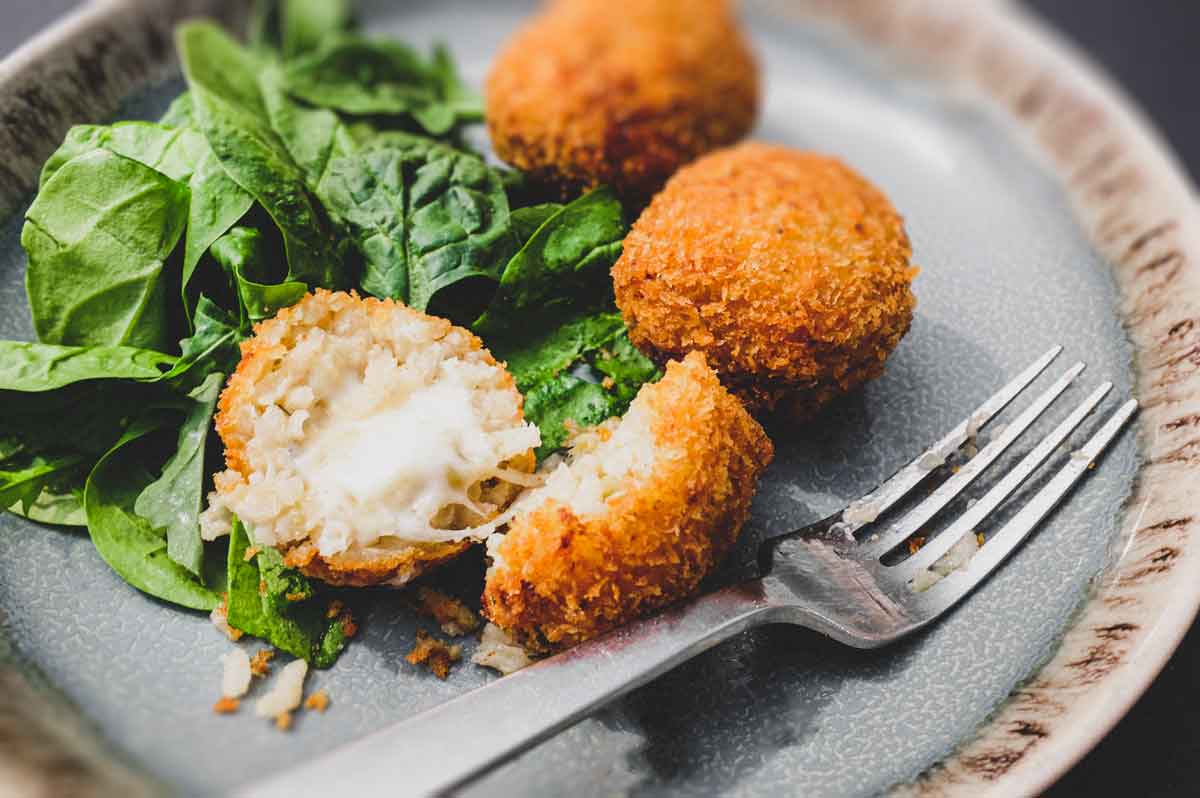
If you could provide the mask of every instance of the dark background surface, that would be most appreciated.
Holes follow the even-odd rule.
[[[1200,179],[1200,6],[1198,0],[1026,0],[1028,4],[1103,64],[1157,125],[1195,179]],[[1050,798],[1084,795],[1105,796],[1165,796],[1187,798],[1200,795],[1200,627],[1194,627],[1159,678],[1112,733],[1046,795]],[[0,0],[0,56],[5,55],[62,13],[78,5],[78,0]]]

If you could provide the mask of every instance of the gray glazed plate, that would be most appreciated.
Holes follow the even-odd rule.
[[[881,185],[906,216],[920,267],[917,320],[881,379],[810,428],[771,424],[779,455],[755,505],[753,529],[797,527],[831,511],[874,485],[1055,341],[1090,367],[1080,391],[1106,377],[1144,402],[1138,428],[1014,559],[944,623],[902,645],[872,653],[851,651],[796,628],[759,630],[713,650],[536,749],[466,791],[468,795],[872,795],[890,791],[920,795],[1033,795],[1073,763],[1110,728],[1156,674],[1192,620],[1200,597],[1200,558],[1191,544],[1200,462],[1200,328],[1200,234],[1192,191],[1142,120],[1081,58],[1006,3],[921,0],[799,0],[749,3],[745,13],[764,62],[768,91],[758,137],[841,155]],[[84,534],[39,527],[5,515],[0,529],[0,786],[55,794],[220,793],[476,687],[493,677],[466,665],[444,683],[402,662],[420,623],[387,592],[373,595],[360,638],[334,668],[310,680],[330,692],[334,705],[325,716],[302,714],[287,736],[249,715],[213,716],[224,641],[205,618],[165,607],[126,586],[102,564]],[[70,123],[156,115],[180,87],[170,56],[169,25],[187,13],[208,12],[237,24],[236,0],[109,0],[91,4],[0,66],[0,336],[29,337],[18,234],[37,169]],[[368,0],[361,5],[367,27],[421,44],[447,39],[471,79],[480,80],[497,45],[533,6],[524,3]]]

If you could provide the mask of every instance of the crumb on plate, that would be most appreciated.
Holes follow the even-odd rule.
[[[405,659],[414,666],[424,665],[440,679],[445,680],[452,665],[461,659],[461,646],[448,644],[435,638],[424,630],[417,630],[416,643]]]
[[[478,629],[481,622],[478,616],[460,600],[433,588],[422,586],[416,590],[421,609],[435,619],[444,633],[453,637],[463,636]]]

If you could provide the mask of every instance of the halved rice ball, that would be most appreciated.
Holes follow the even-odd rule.
[[[253,338],[243,344],[241,362],[221,398],[215,426],[226,447],[227,470],[215,476],[215,490],[202,520],[202,533],[210,539],[227,531],[231,512],[245,523],[254,544],[279,548],[288,564],[315,578],[340,585],[404,584],[431,566],[454,557],[496,528],[501,514],[523,487],[531,484],[539,431],[523,420],[522,399],[511,377],[470,332],[395,302],[319,290],[257,327]]]
[[[625,416],[578,436],[567,461],[550,474],[544,486],[526,494],[514,508],[515,515],[506,535],[493,535],[488,546],[492,559],[483,599],[483,613],[527,647],[546,650],[573,645],[689,595],[732,547],[748,514],[760,475],[773,458],[773,447],[761,427],[721,384],[701,353],[694,353],[669,365],[660,383],[644,386]]]

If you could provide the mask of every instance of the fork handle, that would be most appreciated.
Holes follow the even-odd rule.
[[[248,797],[352,794],[357,796],[442,795],[460,786],[589,715],[592,711],[745,629],[770,621],[772,606],[760,582],[751,582],[711,593],[578,646],[363,738],[313,762],[252,786],[238,794]]]

